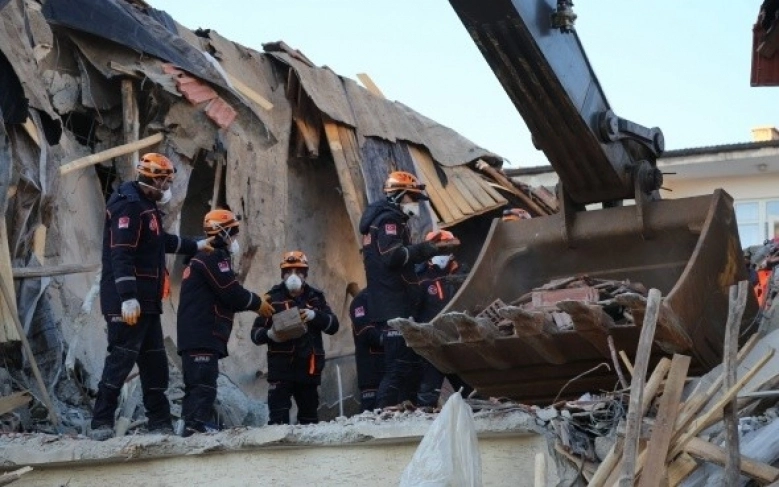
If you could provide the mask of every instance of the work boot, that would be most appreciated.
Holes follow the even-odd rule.
[[[114,430],[112,426],[105,424],[97,426],[96,428],[90,428],[90,431],[88,433],[88,437],[96,441],[104,441],[114,436]]]
[[[195,423],[189,423],[185,425],[184,430],[181,435],[182,437],[186,438],[196,433],[215,433],[220,431],[220,428],[214,424],[201,422],[197,422]]]
[[[162,422],[149,425],[145,431],[149,434],[158,434],[173,435],[174,431],[172,426],[170,422]]]

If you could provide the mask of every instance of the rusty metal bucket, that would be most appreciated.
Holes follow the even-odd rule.
[[[664,308],[690,340],[681,349],[673,350],[693,356],[693,370],[704,371],[720,363],[727,315],[729,286],[746,278],[731,196],[718,189],[711,195],[646,203],[643,209],[643,225],[637,206],[628,206],[577,213],[565,239],[563,215],[508,222],[495,220],[470,275],[446,309],[427,326],[404,322],[401,327],[410,346],[445,372],[455,372],[483,394],[539,403],[551,401],[570,379],[603,362],[611,365],[605,346],[585,340],[575,329],[544,338],[553,355],[539,349],[538,341],[519,336],[497,336],[489,325],[472,319],[498,298],[507,303],[552,280],[582,274],[601,279],[630,280],[662,291]],[[603,367],[568,385],[561,397],[572,397],[581,393],[613,388],[617,378],[613,370]],[[641,326],[631,326],[614,330],[611,334],[618,348],[634,357]],[[757,311],[757,304],[751,292],[741,328],[747,330]],[[656,346],[654,360],[665,353]]]

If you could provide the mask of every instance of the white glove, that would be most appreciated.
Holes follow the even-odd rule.
[[[128,325],[133,326],[137,323],[141,313],[140,305],[137,299],[133,298],[122,302],[121,309],[123,319]]]
[[[271,341],[279,343],[282,341],[277,337],[272,328],[267,331],[267,336]]]
[[[315,311],[311,309],[303,309],[301,310],[300,311],[300,315],[301,319],[304,323],[313,320],[315,316]]]
[[[199,240],[196,242],[198,251],[204,250],[209,253],[213,251],[214,249],[211,244],[214,238],[215,237],[210,237],[208,238]]]

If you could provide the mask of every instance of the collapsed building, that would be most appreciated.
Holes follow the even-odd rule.
[[[400,409],[352,416],[357,406],[352,336],[348,326],[325,340],[328,363],[321,388],[322,418],[336,420],[312,427],[264,426],[267,387],[265,353],[247,338],[254,315],[238,316],[229,345],[230,356],[222,361],[217,409],[229,431],[185,439],[131,434],[99,445],[83,438],[105,351],[105,325],[97,306],[100,242],[105,200],[117,183],[131,179],[139,153],[153,150],[166,154],[179,167],[164,227],[185,235],[199,235],[204,212],[226,205],[244,217],[243,253],[235,263],[245,287],[262,292],[278,281],[278,257],[285,249],[304,249],[311,262],[310,281],[322,289],[344,324],[350,297],[364,285],[358,220],[367,203],[380,197],[383,179],[390,170],[412,171],[427,183],[432,204],[413,229],[417,239],[432,227],[449,228],[463,241],[459,259],[476,263],[494,220],[506,206],[523,208],[535,216],[553,215],[564,224],[569,211],[548,188],[532,188],[504,176],[499,157],[400,103],[387,100],[367,77],[362,85],[316,64],[283,42],[264,44],[262,53],[230,41],[211,30],[190,31],[141,0],[0,0],[0,49],[3,131],[0,138],[0,190],[2,194],[0,236],[2,380],[0,459],[5,470],[31,465],[38,471],[22,477],[19,485],[49,485],[71,479],[83,486],[114,482],[171,485],[204,481],[232,486],[264,481],[282,485],[317,482],[334,485],[360,480],[390,486],[436,415]],[[421,339],[414,345],[433,361],[473,364],[490,395],[501,396],[506,376],[488,369],[511,366],[525,374],[544,376],[511,361],[537,355],[559,375],[527,395],[544,409],[501,399],[472,400],[486,481],[489,485],[531,484],[525,473],[535,468],[537,478],[553,482],[557,476],[543,460],[548,438],[560,478],[570,484],[583,478],[607,483],[616,466],[631,462],[620,446],[625,435],[648,440],[651,434],[624,426],[625,408],[637,396],[628,387],[603,333],[604,313],[634,307],[606,329],[616,329],[616,348],[632,354],[650,306],[641,283],[576,277],[560,282],[533,282],[534,293],[504,296],[516,306],[465,324],[479,330],[470,344],[457,324],[441,325],[436,339]],[[664,444],[677,455],[667,460],[674,472],[692,472],[693,456],[712,462],[722,454],[695,443],[688,449],[689,431],[720,441],[722,431],[702,431],[698,423],[687,429],[707,400],[718,402],[716,371],[706,394],[689,392],[685,421]],[[640,418],[649,428],[681,400],[665,391],[679,391],[687,372],[683,359],[653,357]],[[182,261],[170,258],[173,293],[163,316],[172,376],[169,394],[175,408],[182,394],[174,331]],[[124,435],[143,422],[137,377],[125,384],[118,425]],[[666,353],[689,351],[690,337],[675,335],[673,316],[662,310],[657,335],[644,348],[667,344]],[[487,353],[503,331],[512,340],[531,344],[529,353]],[[779,475],[762,464],[743,467],[751,478],[774,481]],[[709,368],[722,350],[722,328],[707,344]],[[559,367],[561,361],[586,349],[587,366]],[[757,356],[741,374],[777,366]],[[748,410],[769,419],[775,410],[751,401]],[[607,364],[591,382],[576,379],[605,360]],[[687,234],[707,227],[707,205],[700,203],[700,220]],[[300,457],[323,467],[311,473],[295,468]],[[490,302],[467,302],[464,308],[490,313]],[[610,301],[601,308],[571,305],[578,295],[580,301]],[[770,373],[746,387],[771,388]],[[650,466],[666,466],[662,450],[650,457]],[[599,325],[577,330],[580,315]],[[136,461],[149,468],[145,477],[137,477]],[[562,350],[555,348],[558,333],[568,340]],[[529,377],[516,375],[509,393]],[[234,475],[249,462],[257,471]],[[411,344],[418,329],[411,325],[406,336]],[[759,462],[775,462],[774,449]],[[719,253],[727,260],[733,241]],[[685,214],[670,204],[668,215]],[[727,209],[727,197],[718,197],[717,204]],[[663,380],[668,388],[654,401]],[[538,300],[536,310],[519,307]],[[729,266],[726,281],[739,273]],[[714,311],[725,321],[720,301]],[[273,469],[294,472],[287,479]],[[576,397],[587,389],[599,394]],[[763,438],[752,444],[766,450]]]
[[[3,134],[0,138],[0,190],[3,194],[0,231],[0,265],[5,294],[1,301],[4,395],[27,390],[33,395],[14,399],[29,404],[24,414],[7,415],[6,431],[84,432],[106,349],[105,325],[96,302],[105,200],[119,182],[132,179],[139,153],[154,151],[166,154],[178,167],[173,199],[166,207],[165,229],[189,236],[202,233],[202,215],[213,207],[228,206],[243,217],[246,229],[241,235],[243,252],[235,264],[246,287],[261,293],[278,281],[278,257],[290,248],[305,250],[311,262],[311,281],[323,290],[337,315],[345,320],[350,297],[364,285],[357,220],[368,202],[380,197],[383,180],[390,170],[406,170],[420,175],[428,182],[432,209],[413,228],[417,237],[436,225],[463,234],[464,258],[474,258],[490,221],[507,205],[523,207],[536,216],[554,213],[556,202],[549,191],[513,183],[500,172],[501,158],[398,102],[385,99],[371,83],[372,91],[326,68],[322,68],[282,42],[266,44],[262,53],[232,42],[211,30],[190,31],[142,1],[67,1],[29,2],[4,0],[0,14]],[[254,317],[248,313],[237,318],[227,358],[222,361],[219,407],[224,422],[231,426],[264,424],[263,401],[267,390],[265,353],[247,338]],[[324,419],[357,411],[352,332],[346,327],[326,342],[328,362],[321,392]],[[169,257],[173,293],[162,319],[175,366],[175,319],[182,262]],[[136,377],[131,376],[121,410],[129,429],[143,417]],[[32,355],[21,353],[28,340]],[[174,389],[178,368],[172,367]],[[174,402],[182,394],[170,391]]]

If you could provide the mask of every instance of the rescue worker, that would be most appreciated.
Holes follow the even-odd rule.
[[[408,347],[399,331],[387,329],[387,321],[394,318],[412,316],[414,309],[412,301],[415,294],[413,287],[416,283],[415,264],[422,263],[434,255],[448,254],[451,250],[450,243],[436,244],[429,242],[412,244],[407,223],[410,218],[420,216],[420,201],[430,200],[424,192],[425,186],[411,173],[400,171],[390,173],[384,184],[383,191],[387,197],[370,204],[362,216],[359,227],[363,240],[363,259],[366,272],[370,319],[384,330],[385,372],[378,391],[377,408],[395,405],[405,399],[402,395],[405,385],[411,381],[420,363],[420,357]]]
[[[238,219],[230,210],[216,209],[207,213],[204,218],[203,227],[207,236],[212,238],[213,252],[199,251],[190,261],[183,273],[177,322],[178,352],[181,356],[185,395],[182,402],[183,436],[189,436],[197,432],[217,431],[220,427],[213,422],[213,406],[217,396],[218,360],[228,355],[227,344],[232,330],[234,313],[244,311],[256,311],[263,317],[272,317],[273,309],[266,299],[244,288],[238,281],[232,266],[231,257],[239,254],[238,236],[240,224]]]
[[[301,321],[305,323],[307,332],[298,338],[285,340],[273,332],[273,317],[257,317],[251,332],[251,340],[258,345],[267,344],[269,424],[290,424],[291,397],[295,399],[298,410],[297,420],[299,424],[317,423],[319,402],[318,390],[325,361],[322,333],[333,335],[338,331],[339,322],[327,303],[323,292],[307,284],[309,267],[307,258],[302,251],[290,251],[283,254],[280,265],[282,282],[274,286],[268,293],[270,303],[276,313],[295,307],[299,308]]]
[[[433,256],[421,270],[419,276],[417,306],[415,320],[420,323],[428,323],[440,313],[460,288],[468,274],[468,270],[465,265],[458,263],[453,254]],[[474,390],[454,374],[444,375],[428,361],[423,358],[422,367],[422,376],[416,398],[418,406],[424,408],[433,408],[437,407],[444,378],[445,376],[456,391],[463,388],[463,397],[468,395]],[[429,232],[426,236],[426,241],[457,241],[456,237],[450,231],[441,231]]]
[[[503,211],[502,217],[502,221],[506,222],[509,221],[515,221],[529,219],[533,218],[526,210],[518,208],[508,208]]]
[[[162,154],[146,153],[137,164],[137,180],[122,183],[108,200],[103,234],[102,271],[100,287],[101,310],[107,322],[108,336],[108,352],[99,384],[90,433],[93,439],[104,440],[112,436],[116,409],[121,388],[134,365],[138,366],[149,431],[172,433],[169,401],[165,394],[168,387],[168,362],[164,346],[160,316],[162,312],[162,300],[169,292],[169,282],[165,264],[165,253],[193,254],[198,250],[210,249],[209,240],[196,241],[165,233],[162,224],[162,214],[157,205],[167,203],[172,197],[170,189],[175,170],[170,160]]]
[[[384,371],[384,351],[382,343],[382,331],[380,327],[371,321],[368,309],[368,298],[367,289],[363,289],[353,298],[349,309],[355,346],[355,355],[358,383],[360,394],[361,411],[373,411],[376,407],[376,396]]]

